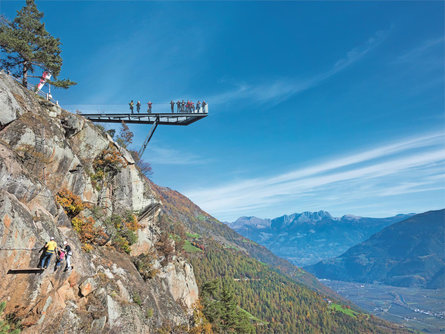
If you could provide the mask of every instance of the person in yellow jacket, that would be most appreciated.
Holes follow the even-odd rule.
[[[52,255],[56,253],[57,248],[57,244],[54,240],[54,237],[50,237],[50,241],[48,241],[42,249],[44,250],[44,253],[42,257],[38,266],[38,268],[42,268],[45,269],[49,266]]]

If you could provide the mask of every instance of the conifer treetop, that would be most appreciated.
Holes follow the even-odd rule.
[[[34,0],[26,0],[26,5],[16,13],[18,14],[11,23],[4,18],[0,22],[0,47],[2,52],[0,61],[3,68],[12,72],[14,76],[22,78],[22,84],[27,86],[29,73],[34,73],[35,69],[39,68],[50,72],[55,80],[50,83],[56,87],[67,88],[76,84],[68,79],[58,80],[57,78],[60,73],[63,61],[61,55],[61,44],[60,39],[54,37],[48,33],[42,21],[44,14],[38,10]]]

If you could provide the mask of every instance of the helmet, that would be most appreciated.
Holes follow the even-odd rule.
[[[67,241],[64,241],[63,244],[66,245],[67,245]]]
[[[54,240],[54,237],[50,237],[50,240]]]

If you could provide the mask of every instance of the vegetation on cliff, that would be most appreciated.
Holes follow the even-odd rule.
[[[2,320],[4,310],[6,306],[6,302],[1,302],[0,305],[0,334],[19,334],[20,332],[20,325],[16,322],[10,317],[4,320]]]

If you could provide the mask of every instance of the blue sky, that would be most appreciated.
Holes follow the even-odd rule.
[[[233,220],[242,215],[274,217],[287,213],[324,209],[335,215],[351,214],[380,217],[399,213],[418,212],[445,207],[444,3],[440,1],[345,2],[299,1],[190,2],[37,1],[39,9],[44,11],[47,29],[62,40],[64,64],[62,75],[78,82],[78,86],[54,94],[64,107],[73,111],[125,111],[129,100],[153,101],[153,110],[167,110],[170,99],[205,99],[209,104],[209,117],[187,127],[159,127],[144,156],[154,167],[154,182],[182,192],[211,214],[222,220]],[[1,0],[1,13],[12,19],[24,2]],[[150,127],[130,126],[136,135],[134,149],[138,150]]]

